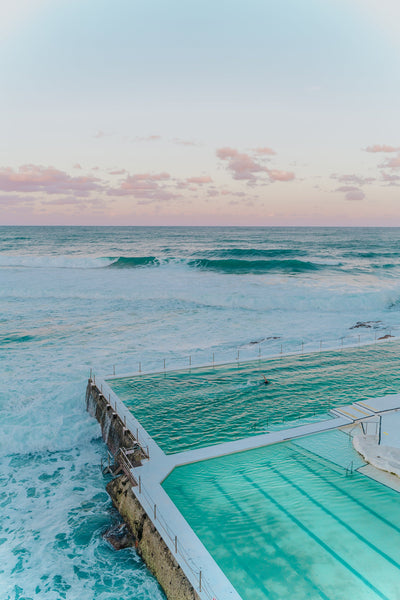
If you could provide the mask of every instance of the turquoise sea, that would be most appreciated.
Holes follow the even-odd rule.
[[[81,600],[157,600],[165,597],[133,550],[113,551],[101,535],[117,519],[106,493],[100,463],[106,452],[97,423],[85,413],[84,394],[90,368],[105,374],[137,371],[139,362],[143,371],[163,369],[187,366],[189,360],[198,365],[234,360],[239,352],[242,359],[255,358],[260,346],[264,357],[297,350],[303,345],[306,350],[355,345],[399,333],[400,289],[400,229],[296,228],[228,228],[0,227],[0,600]]]

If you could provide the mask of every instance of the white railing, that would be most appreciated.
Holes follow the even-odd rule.
[[[129,373],[120,369],[118,375],[116,365],[112,365],[112,374],[106,376],[107,379],[139,374],[150,374],[161,373],[168,370],[190,370],[196,368],[220,366],[233,363],[248,362],[258,359],[263,360],[325,351],[340,350],[347,348],[353,348],[380,343],[392,340],[396,337],[395,334],[400,328],[392,326],[387,328],[364,331],[360,333],[322,340],[304,341],[299,342],[283,341],[277,336],[271,336],[262,340],[241,345],[236,348],[231,359],[227,359],[227,353],[220,350],[219,354],[224,356],[223,360],[219,361],[214,350],[206,360],[194,365],[193,356],[189,355],[186,360],[186,364],[182,364],[182,358],[173,359],[174,364],[168,363],[166,358],[160,359],[160,368],[154,367],[154,361],[149,369],[143,369],[144,361],[138,361],[137,369]]]
[[[197,593],[201,593],[202,597],[208,600],[217,600],[217,596],[205,576],[201,568],[195,564],[195,561],[191,558],[190,553],[183,545],[160,510],[143,484],[140,475],[138,481],[138,485],[135,489],[135,492],[141,505],[146,511],[152,522],[165,542],[177,559],[177,562],[181,567],[183,562],[185,566],[184,572],[186,570],[190,571],[193,581],[198,583],[194,586]]]

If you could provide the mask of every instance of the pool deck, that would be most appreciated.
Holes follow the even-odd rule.
[[[173,454],[166,454],[154,440],[110,387],[105,379],[97,377],[94,383],[97,388],[107,398],[110,405],[143,448],[147,450],[148,458],[140,467],[132,468],[131,473],[139,484],[131,489],[180,566],[201,600],[242,600],[239,595],[162,487],[162,482],[175,467],[191,463],[258,448],[312,434],[340,428],[392,411],[400,410],[400,393],[331,409],[330,414],[332,418],[237,440]],[[180,552],[176,553],[177,540]]]

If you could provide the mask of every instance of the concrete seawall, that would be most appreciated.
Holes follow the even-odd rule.
[[[103,438],[114,458],[114,473],[122,471],[121,475],[109,482],[106,488],[114,504],[134,538],[136,550],[158,581],[165,593],[168,600],[200,600],[198,595],[184,573],[143,508],[135,493],[135,481],[129,473],[129,466],[137,466],[147,458],[145,449],[141,448],[134,435],[126,426],[107,399],[97,387],[92,380],[89,380],[86,392],[86,407],[88,411],[100,424]],[[128,456],[130,464],[126,464]]]

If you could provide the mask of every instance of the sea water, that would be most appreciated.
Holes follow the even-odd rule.
[[[114,552],[101,535],[117,518],[106,493],[100,464],[106,452],[97,423],[85,413],[84,394],[90,368],[105,374],[137,371],[139,361],[143,370],[166,368],[187,366],[189,355],[193,364],[210,364],[212,354],[219,363],[240,357],[254,359],[260,343],[264,356],[298,349],[302,343],[306,349],[358,344],[391,334],[396,336],[400,306],[400,233],[399,229],[274,228],[131,228],[7,227],[0,231],[0,599],[43,599],[128,600],[163,599],[162,591],[132,549]]]

